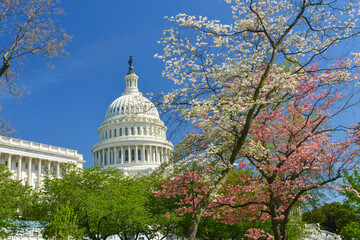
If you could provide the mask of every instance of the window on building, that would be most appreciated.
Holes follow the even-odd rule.
[[[5,165],[7,166],[8,165],[8,161],[5,161]]]
[[[129,135],[128,134],[128,128],[125,128],[125,136]]]
[[[140,135],[140,127],[137,127],[137,135]]]
[[[146,127],[144,127],[143,130],[143,135],[147,135]]]
[[[138,149],[138,159],[140,162],[141,158],[141,151],[142,150]]]
[[[117,133],[116,129],[114,129],[114,137],[116,137]]]
[[[131,127],[131,135],[134,135],[134,129],[135,128]]]
[[[119,136],[122,136],[122,128],[120,128],[119,131]]]
[[[131,161],[135,161],[135,151],[133,148],[131,151]]]
[[[28,164],[27,165],[26,163],[25,168],[28,169]]]
[[[18,167],[18,163],[16,163],[16,167]]]
[[[145,161],[149,160],[148,159],[147,154],[148,156],[147,151],[148,150],[145,150]]]
[[[105,131],[105,139],[107,139],[107,131]]]
[[[112,136],[112,133],[110,129],[109,131],[109,138],[113,137]]]
[[[128,162],[129,160],[129,154],[128,156],[129,151],[127,150],[125,150],[125,162]]]
[[[35,170],[37,171],[38,170],[38,166],[35,166]]]

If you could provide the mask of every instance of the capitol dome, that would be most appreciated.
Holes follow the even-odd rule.
[[[168,161],[170,155],[173,149],[173,145],[166,138],[166,127],[160,118],[157,110],[153,103],[139,92],[138,85],[138,76],[134,73],[134,69],[132,65],[132,58],[129,59],[129,71],[125,78],[125,90],[122,95],[111,103],[106,112],[104,121],[100,126],[98,130],[99,138],[99,142],[94,145],[92,149],[93,157],[93,164],[99,166],[120,168],[130,174],[143,173],[147,173],[152,171],[162,163]]]

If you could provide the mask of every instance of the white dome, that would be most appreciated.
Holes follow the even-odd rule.
[[[105,119],[98,129],[99,138],[99,142],[92,147],[94,165],[108,167],[114,167],[122,169],[129,174],[144,173],[150,172],[164,162],[168,161],[173,149],[173,145],[166,138],[166,127],[160,118],[157,110],[153,103],[139,92],[137,85],[138,76],[133,72],[132,61],[129,61],[129,73],[125,76],[126,86],[124,93],[110,104],[106,113]]]
[[[110,105],[106,113],[105,120],[108,120],[112,118],[132,116],[133,117],[141,117],[156,118],[160,118],[157,110],[153,103],[139,92],[137,93],[125,94],[113,101]]]

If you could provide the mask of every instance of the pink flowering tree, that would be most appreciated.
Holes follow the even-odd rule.
[[[228,166],[228,162],[224,156],[231,154],[231,149],[221,151],[219,157],[205,156],[209,144],[202,127],[197,126],[202,130],[188,135],[186,139],[180,146],[186,147],[192,144],[192,148],[187,158],[187,166],[183,165],[185,172],[174,177],[163,185],[161,190],[155,192],[157,196],[164,196],[168,198],[176,198],[182,196],[177,203],[179,207],[175,212],[181,215],[194,211],[209,194],[218,182],[219,176],[224,170],[231,169],[229,176],[209,202],[202,215],[220,219],[226,224],[235,224],[245,219],[257,221],[271,221],[272,233],[266,233],[261,229],[249,229],[248,237],[256,239],[262,237],[280,239],[287,239],[287,228],[291,211],[299,210],[294,208],[298,202],[311,197],[308,193],[310,190],[322,188],[337,188],[333,183],[342,176],[344,171],[356,167],[359,150],[356,145],[359,140],[357,129],[335,127],[331,126],[329,120],[350,106],[349,98],[342,94],[339,88],[345,90],[350,82],[328,84],[329,80],[327,74],[317,73],[319,69],[315,66],[308,69],[308,74],[299,79],[296,86],[296,93],[288,96],[276,104],[269,104],[254,118],[242,151],[238,153],[236,160],[232,166]],[[346,100],[340,108],[335,108],[340,100]],[[200,164],[202,157],[208,159]]]
[[[211,213],[210,209],[221,204],[229,207],[219,214],[230,222],[240,218],[243,211],[260,219],[270,218],[272,222],[273,238],[287,240],[286,227],[289,212],[297,201],[307,197],[306,192],[311,189],[324,187],[341,177],[343,170],[351,168],[357,151],[352,147],[356,137],[352,132],[343,131],[336,140],[333,136],[337,131],[346,130],[332,125],[331,119],[356,103],[350,99],[355,91],[356,76],[354,72],[359,65],[359,54],[355,53],[327,68],[323,62],[338,53],[343,55],[341,47],[331,54],[327,53],[329,49],[344,43],[360,34],[356,25],[360,6],[359,1],[335,1],[305,0],[285,1],[263,0],[227,0],[231,5],[234,22],[225,25],[216,20],[210,20],[206,17],[197,17],[181,14],[167,19],[176,26],[165,31],[161,42],[164,46],[164,52],[155,56],[165,61],[164,75],[179,86],[174,91],[164,94],[163,105],[195,126],[195,132],[188,134],[178,149],[180,154],[175,154],[174,174],[181,168],[196,180],[200,171],[200,182],[199,197],[194,199],[189,207],[184,194],[184,207],[193,214],[185,239],[195,239],[201,216]],[[235,167],[249,175],[240,186],[230,187],[228,179]],[[253,229],[248,236],[267,236],[266,233]],[[172,181],[162,194],[170,194]],[[179,183],[185,175],[180,174]],[[197,173],[191,170],[196,166]],[[312,64],[319,62],[319,67]]]

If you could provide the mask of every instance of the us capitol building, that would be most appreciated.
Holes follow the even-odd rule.
[[[99,142],[94,145],[92,149],[93,157],[93,165],[119,168],[131,175],[139,173],[148,173],[152,171],[162,163],[168,161],[170,155],[173,149],[173,145],[166,138],[166,133],[167,129],[163,122],[160,118],[157,110],[153,103],[142,95],[138,88],[138,76],[134,73],[134,69],[132,65],[132,58],[129,59],[129,70],[125,78],[126,87],[121,96],[111,103],[106,113],[105,119],[98,129],[99,138]]]
[[[125,90],[120,97],[111,103],[106,113],[104,122],[100,126],[98,130],[99,140],[92,148],[93,158],[93,165],[107,167],[113,167],[122,169],[126,174],[133,175],[139,173],[148,173],[152,171],[162,163],[168,161],[173,148],[171,142],[166,139],[166,133],[167,129],[162,121],[156,108],[153,103],[142,95],[138,88],[138,77],[135,73],[132,64],[132,59],[130,56],[128,73],[125,77]],[[51,174],[58,178],[61,177],[62,168],[68,163],[72,163],[81,168],[82,168],[84,163],[83,156],[75,150],[8,137],[0,136],[0,163],[5,164],[13,173],[14,179],[22,180],[23,184],[37,188],[41,185],[44,174]]]

